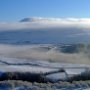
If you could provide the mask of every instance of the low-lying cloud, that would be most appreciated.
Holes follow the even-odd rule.
[[[58,27],[58,30],[68,30],[68,31],[73,29],[74,31],[77,30],[79,30],[84,32],[76,33],[72,35],[72,34],[71,32],[70,37],[76,37],[82,35],[88,34],[89,36],[90,32],[87,31],[90,31],[90,19],[88,18],[62,18],[64,19],[60,18],[59,19],[53,18],[28,18],[30,19],[23,20],[19,22],[9,23],[2,23],[1,21],[0,26],[0,31],[15,30],[27,30],[25,29],[32,30],[56,30]],[[41,60],[47,60],[58,61],[64,63],[75,63],[82,64],[80,63],[85,64],[90,64],[90,59],[86,54],[81,52],[81,53],[68,54],[60,52],[59,50],[59,52],[55,50],[52,50],[54,49],[48,51],[48,50],[40,48],[40,47],[37,46],[33,47],[35,46],[31,46],[27,45],[29,46],[23,45],[21,46],[17,45],[19,46],[11,45],[1,45],[0,43],[0,56],[14,58],[28,59]],[[66,32],[62,34],[64,35],[69,34],[65,31]],[[52,38],[55,34],[54,34],[50,37]],[[2,40],[4,40],[3,37]],[[81,37],[80,41],[82,39]],[[42,38],[41,36],[40,38]],[[10,40],[12,40],[11,38]],[[38,38],[37,40],[39,40]],[[57,34],[56,35],[57,37]]]
[[[41,18],[36,17],[32,18],[25,18],[21,20],[20,21],[20,22],[7,23],[6,21],[6,23],[2,23],[1,21],[0,26],[0,30],[15,30],[30,29],[36,29],[34,30],[43,29],[47,28],[45,29],[52,28],[73,28],[71,27],[76,28],[81,28],[82,30],[85,29],[90,29],[90,18]]]
[[[0,57],[1,57],[16,58],[30,60],[41,60],[52,61],[57,62],[57,61],[61,63],[66,63],[81,64],[90,64],[90,57],[84,53],[83,52],[77,53],[68,54],[70,53],[64,53],[57,49],[57,47],[52,47],[52,49],[50,45],[44,45],[46,46],[40,45],[24,45],[20,46],[10,45],[0,45]]]

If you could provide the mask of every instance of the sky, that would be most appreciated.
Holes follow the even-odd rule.
[[[26,17],[45,17],[43,18],[47,17],[45,18],[49,17],[48,18],[54,17],[52,18],[68,18],[66,17],[70,18],[68,17],[73,18],[90,18],[90,0],[0,0],[0,22],[11,22],[18,21]]]

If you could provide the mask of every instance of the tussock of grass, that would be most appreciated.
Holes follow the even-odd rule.
[[[47,82],[47,78],[46,80],[43,74],[31,73],[27,72],[23,73],[25,72],[4,72],[6,73],[2,73],[2,75],[0,77],[0,81],[7,80],[19,80],[33,82],[40,82],[38,83],[43,82]]]
[[[82,74],[76,75],[68,79],[68,81],[72,82],[73,81],[78,81],[82,80],[83,81],[90,80],[90,70],[85,70],[87,71],[80,73]]]

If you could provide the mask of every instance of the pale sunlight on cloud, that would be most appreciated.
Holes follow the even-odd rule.
[[[14,30],[29,29],[36,29],[34,30],[42,29],[47,28],[45,29],[52,28],[73,28],[71,27],[76,28],[81,28],[82,30],[85,29],[90,29],[90,18],[44,18],[38,17],[35,17],[31,18],[25,18],[21,20],[20,21],[20,22],[7,23],[9,22],[3,23],[1,21],[0,26],[0,30]]]

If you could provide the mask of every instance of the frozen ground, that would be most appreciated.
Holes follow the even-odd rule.
[[[23,81],[19,81],[11,80],[12,81],[9,80],[7,81],[1,81],[0,84],[0,90],[90,90],[89,86],[90,88],[90,81],[85,82],[87,81],[83,82],[79,81],[80,82],[74,82],[71,84],[68,82],[62,82],[51,84],[53,83],[35,83],[37,82],[32,83],[24,81],[23,83]]]
[[[55,81],[57,82],[59,80],[64,80],[68,78],[69,75],[75,75],[80,74],[80,73],[85,71],[87,69],[85,68],[90,66],[86,65],[72,64],[66,63],[68,64],[64,63],[52,62],[48,61],[36,60],[22,59],[12,58],[0,57],[0,74],[1,72],[0,77],[3,73],[10,72],[21,72],[28,73],[26,72],[35,73],[46,73],[53,72],[55,73],[48,74],[50,75],[46,75],[46,78],[53,81],[53,82]],[[80,82],[80,84],[78,84],[78,82],[74,84],[71,84],[67,82],[56,83],[52,84],[54,83],[34,83],[19,81],[18,80],[14,81],[9,81],[5,80],[7,81],[1,81],[0,84],[0,90],[88,90],[90,81],[88,81],[87,85],[86,82]],[[56,73],[54,72],[60,70],[62,68],[66,69],[65,70],[65,72],[56,72]],[[68,73],[68,76],[67,75]]]

